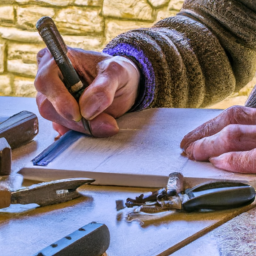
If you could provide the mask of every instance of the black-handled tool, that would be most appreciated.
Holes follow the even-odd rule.
[[[34,255],[35,256],[80,256],[84,255],[93,256],[100,256],[108,249],[110,242],[110,235],[108,227],[106,225],[94,222],[86,225],[80,228],[74,232],[53,243],[39,252]]]
[[[221,210],[234,208],[244,206],[252,203],[255,199],[255,191],[253,187],[247,184],[239,182],[223,180],[204,183],[183,191],[183,174],[176,172],[170,174],[166,187],[154,192],[142,194],[134,199],[127,198],[125,205],[128,207],[140,206],[139,211],[153,213],[169,210],[184,210],[188,212],[202,210]]]
[[[62,74],[64,79],[64,83],[66,87],[73,96],[78,101],[80,97],[84,90],[88,85],[82,83],[70,60],[67,55],[67,49],[66,45],[57,28],[53,20],[49,17],[46,16],[39,19],[36,24],[36,27],[39,33],[56,62]],[[85,129],[92,135],[90,124],[86,119],[82,118],[82,122]]]
[[[188,196],[188,199],[184,202],[182,204],[183,209],[189,212],[203,209],[220,210],[229,209],[244,206],[252,203],[255,199],[255,191],[253,187],[247,184],[237,182],[223,181],[217,182],[210,182],[199,185],[187,190],[185,194]]]

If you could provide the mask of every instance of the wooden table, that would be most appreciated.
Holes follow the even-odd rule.
[[[252,208],[254,204],[246,207],[233,210],[205,213],[174,213],[159,220],[148,222],[141,226],[139,222],[129,222],[125,221],[126,210],[117,212],[115,208],[115,200],[124,199],[149,191],[145,188],[139,188],[107,186],[82,186],[80,192],[85,196],[69,202],[35,209],[18,213],[16,209],[11,213],[6,213],[4,210],[0,211],[0,255],[6,256],[23,255],[33,255],[40,250],[79,228],[93,221],[106,224],[110,230],[111,242],[107,255],[127,255],[168,255],[172,253],[176,255],[207,255],[215,256],[220,255],[220,249],[227,236],[218,236],[218,231],[222,226],[205,235],[209,231],[239,214]],[[18,149],[13,150],[13,160],[12,173],[16,173],[53,141],[56,134],[51,127],[51,123],[39,117],[40,131],[34,141]],[[34,99],[30,98],[14,98],[0,97],[0,115],[1,119],[12,115],[22,110],[32,111],[39,116]],[[239,218],[254,221],[256,214],[254,208],[250,211],[242,214]],[[34,182],[25,180],[22,185],[29,185]],[[242,246],[246,238],[238,242]],[[193,242],[197,237],[204,236]]]

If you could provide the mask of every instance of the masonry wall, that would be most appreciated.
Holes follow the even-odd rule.
[[[37,72],[36,55],[39,50],[45,47],[35,28],[35,25],[38,19],[43,16],[49,16],[53,18],[63,37],[67,45],[84,49],[89,50],[101,51],[106,43],[114,37],[122,32],[139,27],[149,27],[157,21],[166,17],[174,15],[180,10],[183,0],[0,0],[0,95],[7,96],[23,96],[34,97],[36,93],[33,84],[34,78]],[[241,96],[245,98],[250,91],[253,84],[252,82],[240,93],[232,96],[240,97]]]

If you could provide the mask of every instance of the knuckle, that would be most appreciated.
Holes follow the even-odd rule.
[[[107,68],[108,69],[112,71],[112,72],[116,72],[118,73],[123,71],[124,69],[124,67],[116,61],[114,60],[110,62],[109,63],[109,64]]]
[[[34,85],[37,91],[41,91],[42,89],[43,82],[42,81],[42,77],[39,71],[36,76],[34,81]]]
[[[227,112],[228,113],[229,123],[232,124],[241,124],[247,122],[250,118],[250,114],[247,108],[245,107],[236,105],[229,108]]]
[[[103,103],[106,105],[110,105],[112,103],[113,97],[112,93],[110,92],[106,86],[102,85],[103,86],[99,86],[95,87],[94,91],[94,95]]]
[[[243,133],[239,126],[234,124],[231,124],[227,126],[222,130],[222,139],[224,140],[226,148],[231,149],[236,145],[237,141],[240,141],[240,139],[243,135]]]
[[[43,118],[47,119],[47,111],[45,107],[45,99],[43,100],[41,100],[39,95],[37,95],[36,100],[37,106],[40,114]]]

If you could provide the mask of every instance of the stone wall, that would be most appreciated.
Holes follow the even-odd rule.
[[[34,97],[36,93],[33,84],[37,69],[36,60],[36,53],[45,46],[34,27],[38,19],[43,16],[49,16],[54,19],[67,45],[85,49],[99,51],[103,49],[104,45],[114,37],[122,32],[139,27],[149,27],[158,20],[174,15],[178,12],[182,5],[183,0],[0,0],[0,95],[9,96],[25,96]],[[247,95],[250,88],[242,93]]]

